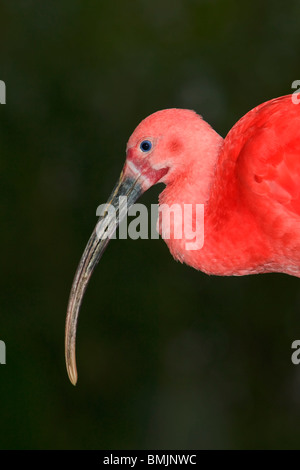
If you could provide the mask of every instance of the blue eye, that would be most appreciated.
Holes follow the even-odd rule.
[[[145,141],[142,141],[140,145],[140,149],[144,152],[148,152],[150,151],[152,147],[152,143],[148,140],[143,140]]]

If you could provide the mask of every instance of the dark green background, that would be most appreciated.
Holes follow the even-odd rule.
[[[300,368],[291,363],[291,342],[300,338],[300,279],[278,274],[231,278],[209,277],[173,260],[163,240],[112,240],[93,277],[85,297],[79,321],[77,356],[80,377],[76,389],[69,383],[64,366],[64,332],[65,312],[73,276],[83,249],[96,222],[95,208],[106,201],[124,163],[126,140],[141,119],[160,108],[179,107],[196,109],[223,137],[242,114],[263,101],[292,92],[291,83],[300,77],[300,2],[184,0],[97,1],[61,0],[43,2],[10,0],[0,3],[0,79],[7,83],[7,104],[0,106],[1,250],[0,339],[7,343],[7,365],[0,365],[0,449],[13,449],[268,448],[300,448]],[[140,201],[146,204],[156,203],[161,187],[152,188]]]

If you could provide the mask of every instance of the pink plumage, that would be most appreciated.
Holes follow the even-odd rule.
[[[165,241],[175,258],[209,274],[226,275],[239,275],[277,271],[299,276],[300,272],[300,108],[292,102],[292,97],[288,95],[265,103],[253,109],[236,123],[224,140],[199,116],[192,111],[172,109],[157,112],[142,121],[129,139],[127,158],[145,178],[154,169],[167,169],[165,175],[158,180],[167,186],[160,196],[160,203],[175,204],[204,203],[204,246],[198,250],[185,250],[186,239],[177,240],[173,238]],[[152,151],[145,157],[139,150],[139,142],[147,138],[153,142]]]

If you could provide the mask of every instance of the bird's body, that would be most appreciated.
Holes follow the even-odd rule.
[[[165,240],[174,258],[208,274],[223,275],[241,275],[270,272],[281,272],[300,277],[300,107],[292,101],[292,96],[288,95],[262,104],[249,112],[236,123],[224,140],[194,111],[178,109],[169,109],[156,112],[142,121],[132,134],[127,145],[127,158],[118,184],[107,204],[115,207],[119,196],[128,196],[128,209],[143,192],[160,181],[167,186],[159,196],[160,206],[204,205],[204,242],[199,249],[187,249],[187,240],[184,228],[180,238],[174,236],[175,224],[183,224],[183,220],[169,219],[170,238]],[[70,379],[75,385],[77,378],[75,355],[76,326],[81,301],[93,270],[108,243],[108,239],[98,237],[97,227],[105,221],[110,228],[113,224],[108,210],[99,221],[90,239],[80,262],[73,284],[69,302],[66,325],[66,362]],[[194,210],[190,226],[197,227],[197,211]],[[166,226],[159,225],[163,239]]]
[[[285,96],[263,104],[252,110],[239,120],[221,143],[219,138],[210,127],[206,131],[211,135],[209,153],[215,156],[206,160],[211,169],[203,180],[203,160],[206,156],[200,147],[198,156],[188,173],[167,186],[160,196],[160,202],[170,204],[187,202],[204,204],[204,246],[199,250],[185,250],[185,240],[170,239],[166,241],[174,257],[208,274],[227,275],[240,275],[275,271],[300,276],[300,108],[292,102],[291,96]]]

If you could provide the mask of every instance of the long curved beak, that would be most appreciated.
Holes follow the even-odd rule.
[[[94,270],[110,240],[114,234],[119,224],[125,216],[128,210],[135,202],[143,192],[142,186],[139,181],[139,177],[134,177],[128,176],[128,172],[123,171],[117,184],[107,203],[89,240],[82,256],[75,275],[69,299],[66,319],[65,334],[65,357],[67,370],[69,378],[72,384],[76,386],[77,378],[76,355],[75,353],[76,341],[76,332],[78,316],[83,297],[90,278]],[[122,198],[123,204],[119,204]],[[124,197],[119,199],[122,195]]]

